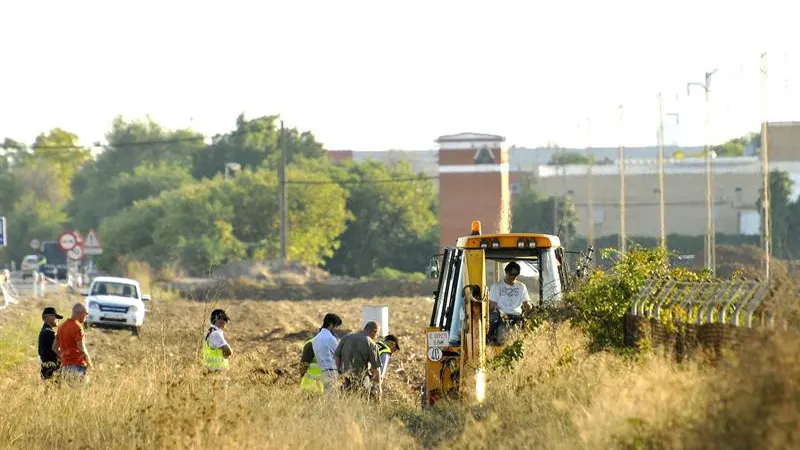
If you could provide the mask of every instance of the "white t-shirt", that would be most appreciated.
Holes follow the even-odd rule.
[[[513,285],[509,285],[504,281],[502,282],[493,284],[490,288],[489,293],[489,301],[497,303],[497,307],[499,311],[508,314],[522,314],[522,303],[526,301],[530,301],[529,293],[525,284],[516,280]]]
[[[317,363],[322,370],[336,370],[335,356],[335,352],[338,345],[338,340],[331,331],[325,328],[322,328],[312,341],[312,346]]]
[[[225,338],[222,330],[215,326],[211,325],[212,332],[208,336],[207,341],[209,345],[212,349],[216,349],[220,348],[224,346],[229,346],[229,345]]]

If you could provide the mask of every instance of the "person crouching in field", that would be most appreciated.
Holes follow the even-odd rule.
[[[206,373],[217,373],[226,371],[229,367],[229,361],[232,354],[231,348],[224,336],[224,330],[227,324],[230,320],[225,311],[221,309],[215,309],[211,314],[210,320],[211,325],[207,331],[203,343],[203,355],[206,371]]]
[[[342,379],[342,388],[344,392],[355,393],[380,400],[382,395],[380,368],[380,362],[378,354],[378,347],[375,341],[380,331],[380,325],[374,321],[369,321],[362,331],[349,334],[341,339],[335,351],[336,364]]]
[[[59,355],[53,350],[56,339],[56,331],[54,330],[58,325],[58,321],[64,317],[59,315],[54,307],[45,307],[42,313],[43,324],[38,337],[38,352],[41,364],[40,375],[42,380],[49,380],[61,366]]]
[[[400,350],[399,341],[396,336],[389,334],[382,340],[376,342],[378,349],[378,354],[380,361],[381,377],[382,383],[385,378],[387,373],[391,357]]]

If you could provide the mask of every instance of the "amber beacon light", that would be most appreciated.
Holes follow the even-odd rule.
[[[476,235],[480,235],[481,233],[481,222],[477,220],[473,220],[471,226],[471,235],[475,236]]]

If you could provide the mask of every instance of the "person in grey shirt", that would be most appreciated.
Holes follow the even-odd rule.
[[[367,396],[373,396],[380,401],[382,391],[381,387],[380,364],[378,353],[378,347],[375,340],[379,334],[380,326],[376,321],[369,321],[362,331],[349,334],[342,338],[337,347],[334,354],[337,368],[342,377],[342,389],[347,392],[367,393]]]

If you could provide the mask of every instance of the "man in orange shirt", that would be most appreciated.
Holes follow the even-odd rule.
[[[84,383],[88,383],[87,367],[94,368],[86,348],[85,339],[85,333],[83,324],[88,313],[85,307],[81,303],[77,303],[73,306],[71,317],[64,322],[58,329],[55,341],[53,345],[53,349],[60,357],[62,364],[61,371],[62,375],[69,377],[79,377]]]

